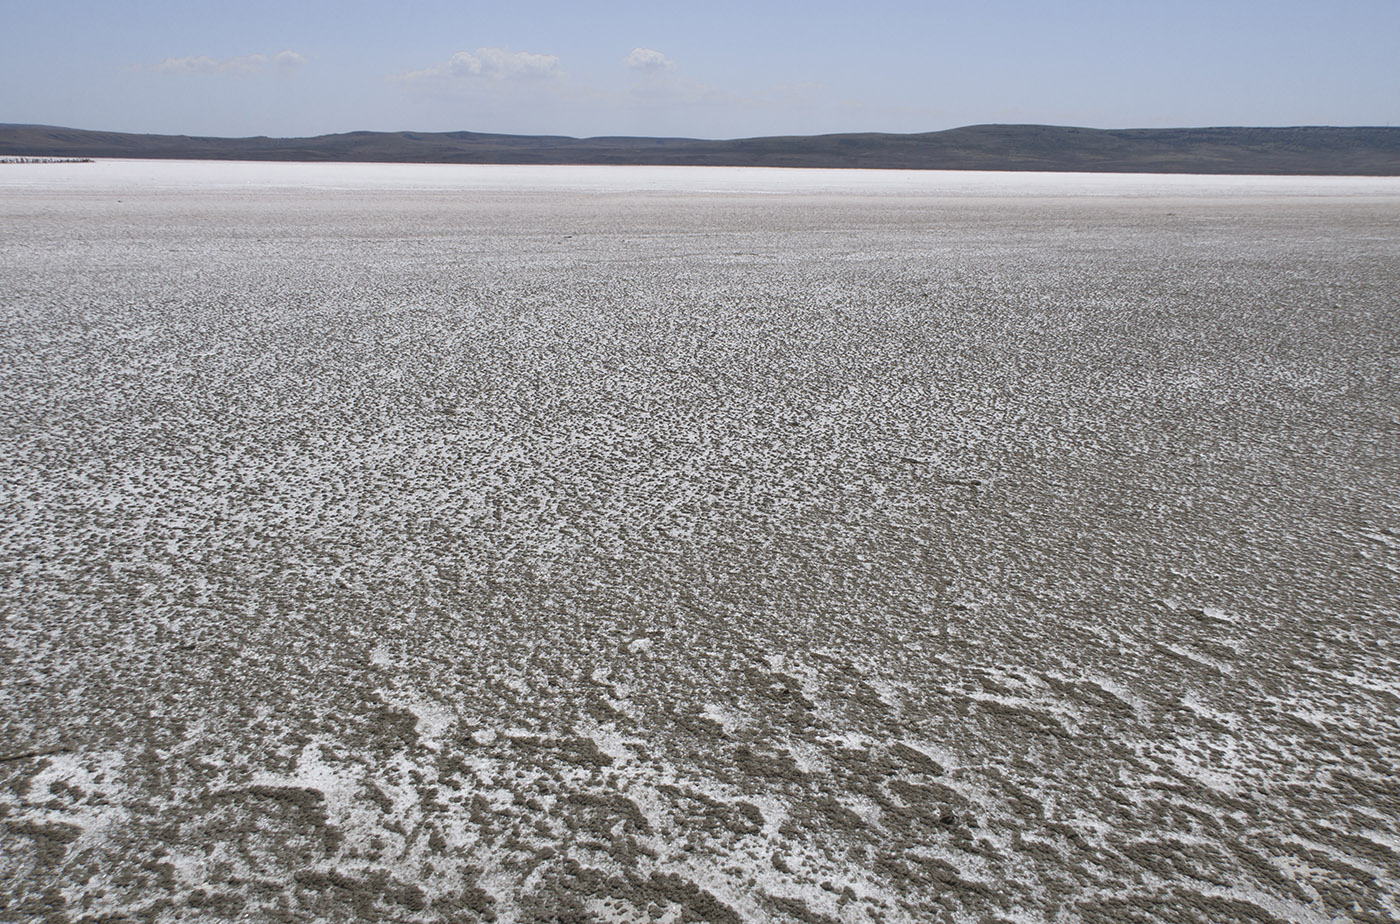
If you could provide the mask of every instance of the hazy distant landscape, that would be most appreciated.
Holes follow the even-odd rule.
[[[0,124],[0,154],[124,158],[209,159],[265,161],[590,165],[736,166],[1254,175],[1400,175],[1400,128],[1330,126],[1174,128],[1109,130],[1049,125],[977,125],[917,134],[859,133],[707,140],[693,138],[532,136],[473,132],[358,131],[304,138],[223,138],[88,131],[53,126]]]
[[[796,922],[1390,922],[1400,917],[1400,405],[1400,179],[585,167],[99,162],[0,166],[0,869],[0,917],[9,921]],[[112,156],[106,151],[28,143],[28,156]]]

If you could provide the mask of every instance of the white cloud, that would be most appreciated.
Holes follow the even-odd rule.
[[[305,64],[307,59],[302,55],[294,51],[285,50],[275,54],[272,58],[272,62],[274,66],[281,70],[292,70],[300,67]]]
[[[261,53],[227,58],[215,58],[205,55],[168,58],[157,64],[147,66],[141,69],[157,73],[176,74],[215,74],[244,76],[274,71],[285,74],[306,64],[306,58],[298,52],[285,50],[271,55]]]
[[[626,66],[634,70],[645,72],[654,72],[672,69],[676,64],[661,52],[654,49],[642,47],[636,47],[623,59]]]
[[[478,47],[474,52],[458,51],[448,61],[422,69],[398,75],[394,79],[417,81],[460,81],[477,79],[490,80],[527,80],[550,79],[562,76],[558,56],[525,52],[514,52],[501,48]]]

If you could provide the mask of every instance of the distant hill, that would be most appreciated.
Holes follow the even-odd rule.
[[[477,133],[353,132],[302,138],[229,138],[101,132],[48,126],[0,124],[0,156],[161,158],[336,162],[668,165],[1237,174],[1400,175],[1400,127],[1191,128],[1106,130],[1038,125],[979,125],[919,134],[864,133],[712,140],[682,138],[533,136]]]

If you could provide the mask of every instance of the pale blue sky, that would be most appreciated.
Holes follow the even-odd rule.
[[[1059,2],[908,3],[873,0],[792,4],[717,1],[704,4],[518,2],[510,5],[463,2],[246,2],[46,0],[27,4],[14,0],[0,19],[0,122],[31,122],[127,131],[231,135],[295,135],[361,129],[463,130],[571,134],[673,134],[706,137],[850,131],[927,131],[980,122],[1032,122],[1110,127],[1211,125],[1400,124],[1400,0],[1139,3],[1066,0]]]

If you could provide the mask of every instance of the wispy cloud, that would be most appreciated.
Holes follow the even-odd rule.
[[[689,76],[687,68],[657,49],[637,45],[626,55],[614,59],[613,81],[591,82],[580,73],[565,71],[558,56],[489,46],[458,52],[443,62],[387,76],[415,104],[479,130],[589,134],[643,133],[658,134],[681,132],[689,120],[702,118],[761,128],[777,117],[789,120],[792,113],[824,112],[835,102],[825,85],[807,83],[787,83],[741,90]],[[619,70],[631,79],[616,80]]]
[[[661,52],[654,49],[639,46],[634,48],[623,60],[625,65],[633,70],[648,73],[670,70],[674,68],[675,62]]]
[[[138,69],[161,74],[209,74],[243,76],[274,72],[279,73],[289,73],[306,64],[306,57],[295,51],[285,50],[274,54],[254,54],[225,58],[219,58],[203,55],[168,58],[156,64],[143,66]]]
[[[479,47],[474,52],[460,51],[451,56],[449,60],[429,67],[395,75],[394,79],[415,82],[445,82],[547,80],[561,77],[563,73],[557,56],[527,52],[515,52],[502,48]]]

